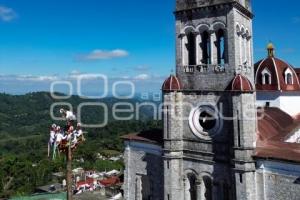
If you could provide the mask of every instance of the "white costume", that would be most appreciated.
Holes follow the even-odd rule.
[[[50,155],[51,147],[55,146],[55,134],[56,124],[52,124],[50,132],[50,137],[48,143],[48,157],[50,157]]]
[[[55,141],[55,136],[56,138],[55,133],[55,131],[51,130],[50,133],[49,144],[52,146],[53,145]]]
[[[73,144],[77,144],[78,142],[78,138],[82,136],[83,134],[83,132],[80,128],[79,130],[75,130],[73,133],[74,137],[72,142]]]
[[[66,118],[68,121],[72,121],[76,120],[76,117],[72,111],[66,111]]]
[[[63,135],[60,131],[58,134],[57,132],[56,139],[56,143],[58,144],[63,140],[67,139],[67,136],[63,136]]]
[[[54,160],[56,158],[56,154],[57,148],[62,140],[65,138],[62,133],[60,127],[58,126],[56,130],[56,132],[54,142],[55,140],[54,144],[53,153],[52,159]]]
[[[60,113],[65,115],[64,118],[65,116],[66,120],[71,121],[75,121],[76,119],[76,117],[72,111],[67,111],[63,109],[60,109]]]

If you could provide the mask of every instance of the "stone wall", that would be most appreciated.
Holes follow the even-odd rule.
[[[273,199],[280,200],[298,200],[300,196],[300,169],[299,165],[295,163],[291,163],[280,161],[263,161],[261,160],[258,162],[259,168],[256,173],[257,195],[257,199],[262,200],[269,200]]]
[[[124,194],[124,198],[127,200],[142,200],[142,193],[145,192],[142,187],[143,185],[143,177],[147,177],[149,181],[149,188],[145,189],[144,190],[150,190],[151,198],[157,200],[163,200],[163,163],[161,153],[161,146],[144,143],[132,142],[125,142],[126,148],[124,155],[125,163],[126,169],[125,167]]]

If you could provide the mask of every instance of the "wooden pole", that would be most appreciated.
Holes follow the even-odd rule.
[[[71,146],[69,143],[67,152],[66,156],[67,158],[67,200],[73,200],[73,199],[72,195],[73,197],[72,183],[73,185],[72,178],[72,153]]]

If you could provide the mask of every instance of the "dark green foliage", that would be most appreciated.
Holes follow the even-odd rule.
[[[60,169],[64,166],[63,162],[55,161],[54,162],[46,159],[44,159],[37,163],[34,163],[27,158],[29,157],[23,156],[11,155],[7,155],[0,160],[0,197],[7,197],[13,194],[27,194],[33,192],[35,187],[46,183],[52,180],[52,172]]]

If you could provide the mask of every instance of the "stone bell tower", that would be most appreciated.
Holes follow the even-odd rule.
[[[176,21],[176,76],[172,76],[165,82],[163,87],[165,108],[164,113],[164,199],[168,200],[233,199],[256,199],[255,184],[255,167],[252,156],[255,145],[256,125],[255,94],[253,84],[254,71],[253,66],[252,18],[253,18],[250,0],[177,0],[175,13]]]
[[[233,77],[235,73],[242,73],[246,74],[249,80],[253,83],[253,55],[252,26],[252,13],[250,0],[177,0],[175,16],[176,18],[176,58],[177,74],[187,89],[224,90],[228,81]]]

